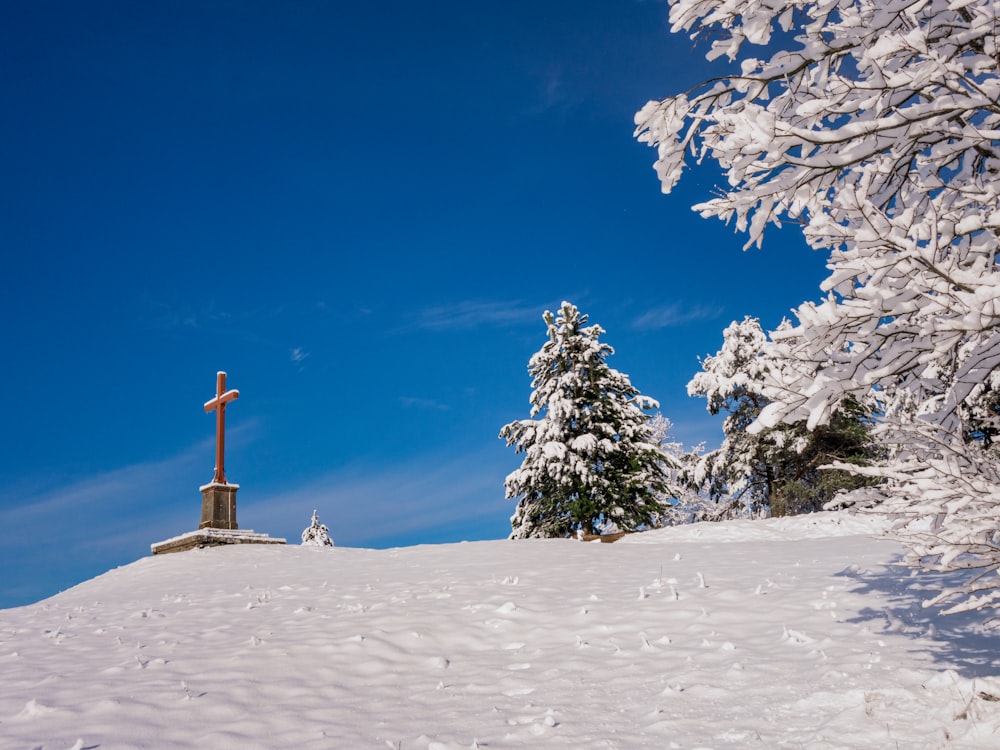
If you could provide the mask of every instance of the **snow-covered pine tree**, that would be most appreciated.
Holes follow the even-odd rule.
[[[671,434],[673,426],[670,419],[658,413],[650,421],[653,439],[659,446],[664,455],[663,467],[667,480],[667,490],[661,498],[663,511],[656,523],[657,526],[673,526],[711,519],[715,508],[715,502],[709,494],[700,490],[694,479],[696,471],[701,462],[704,446],[700,444],[687,450],[682,443],[674,440]]]
[[[531,419],[511,422],[502,428],[500,437],[525,456],[520,467],[505,478],[506,498],[519,500],[512,520],[511,538],[570,536],[580,530],[592,534],[615,529],[627,531],[653,524],[662,510],[660,498],[666,490],[663,455],[652,436],[649,418],[644,409],[658,408],[657,402],[640,394],[627,375],[609,367],[605,361],[615,350],[598,339],[605,331],[598,325],[587,326],[588,317],[568,302],[563,302],[558,313],[544,312],[549,340],[529,361],[529,373],[532,377]]]
[[[723,429],[725,437],[721,447],[703,456],[694,471],[694,483],[708,491],[717,504],[710,520],[746,515],[792,515],[820,510],[839,490],[853,490],[872,481],[840,470],[821,468],[834,462],[864,465],[877,455],[870,435],[870,417],[857,402],[847,401],[836,410],[828,423],[809,430],[803,420],[753,432],[749,428],[771,401],[764,393],[768,376],[784,364],[767,356],[767,337],[756,318],[746,316],[742,322],[733,322],[725,329],[722,349],[701,361],[702,369],[688,384],[688,395],[705,397],[710,414],[726,413]]]
[[[310,526],[305,529],[301,534],[302,546],[334,547],[334,543],[329,536],[327,525],[319,523],[317,510],[314,509]]]

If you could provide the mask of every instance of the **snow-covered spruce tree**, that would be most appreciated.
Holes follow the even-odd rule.
[[[669,418],[657,413],[651,420],[652,439],[658,444],[665,457],[663,467],[667,480],[667,490],[660,498],[663,510],[655,526],[675,526],[711,519],[715,512],[715,500],[707,493],[701,491],[694,478],[700,465],[704,448],[703,443],[687,449],[670,435],[673,426]]]
[[[688,384],[688,395],[705,397],[710,414],[725,413],[724,440],[720,448],[703,456],[694,471],[694,481],[716,501],[715,510],[706,517],[713,521],[736,516],[793,515],[821,510],[837,492],[871,484],[871,480],[837,469],[821,468],[836,461],[854,465],[866,465],[877,455],[870,434],[870,417],[856,401],[845,401],[834,412],[829,422],[809,430],[803,421],[781,424],[759,431],[748,430],[770,401],[763,393],[768,375],[782,364],[766,354],[767,337],[756,318],[747,317],[741,322],[734,322],[725,329],[723,346],[717,353],[702,360],[702,369]]]
[[[911,561],[938,569],[977,568],[982,574],[962,589],[945,593],[957,609],[1000,606],[1000,487],[995,460],[966,424],[985,385],[1000,364],[1000,274],[996,265],[1000,206],[1000,2],[988,0],[671,0],[672,29],[711,39],[709,57],[729,56],[734,72],[680,95],[649,103],[636,115],[637,137],[658,149],[657,169],[666,193],[676,185],[689,156],[714,159],[726,172],[727,184],[716,198],[694,207],[704,215],[735,221],[759,245],[767,223],[797,222],[812,248],[830,251],[824,301],[800,305],[795,328],[772,336],[771,355],[788,361],[765,392],[771,400],[750,430],[803,420],[811,428],[828,421],[840,403],[875,390],[888,404],[905,403],[906,409],[886,408],[879,437],[896,445],[890,461],[876,473],[888,480],[886,509],[904,517],[897,530],[912,546]]]
[[[605,364],[614,349],[598,339],[605,331],[598,325],[587,326],[588,317],[568,302],[563,302],[558,313],[544,312],[549,340],[529,361],[529,373],[532,377],[531,419],[511,422],[502,428],[500,437],[525,456],[520,467],[505,478],[506,498],[519,500],[512,520],[511,538],[570,536],[580,530],[591,534],[614,529],[628,531],[653,524],[662,510],[659,498],[666,492],[665,458],[652,438],[649,418],[643,409],[659,408],[655,401],[639,394],[627,376]]]
[[[312,515],[311,524],[301,533],[302,546],[334,547],[334,543],[329,536],[329,530],[325,524],[321,524],[318,520],[318,514],[315,509]]]

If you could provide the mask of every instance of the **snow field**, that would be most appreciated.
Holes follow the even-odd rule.
[[[612,545],[561,540],[500,541],[386,550],[236,546],[145,558],[35,605],[0,612],[0,748],[74,748],[419,748],[739,748],[1000,748],[1000,680],[994,679],[997,638],[982,634],[975,617],[943,618],[919,608],[920,588],[934,588],[935,579],[886,566],[899,551],[895,545],[857,532],[872,530],[862,522],[831,515],[820,519],[701,525],[637,535]]]

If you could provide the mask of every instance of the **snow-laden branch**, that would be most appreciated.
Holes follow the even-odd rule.
[[[710,159],[722,167],[727,180],[715,197],[693,207],[704,216],[721,218],[747,234],[747,246],[762,244],[768,224],[798,223],[810,247],[830,253],[824,299],[799,306],[796,325],[774,333],[767,355],[786,364],[769,372],[764,392],[770,401],[750,430],[759,431],[804,420],[811,429],[828,422],[841,404],[875,392],[882,399],[886,426],[915,443],[895,449],[896,462],[882,468],[895,502],[908,519],[935,506],[942,521],[932,530],[961,552],[951,555],[929,546],[941,565],[957,565],[959,560],[1000,560],[995,542],[973,542],[983,525],[997,527],[997,519],[985,510],[999,499],[991,454],[971,460],[969,440],[983,441],[1000,409],[996,401],[983,405],[1000,368],[1000,274],[996,262],[1000,230],[1000,6],[997,0],[671,0],[672,29],[710,40],[709,59],[727,55],[735,70],[686,93],[647,103],[636,115],[636,137],[658,150],[655,166],[665,193],[673,189],[691,161]],[[954,465],[974,474],[954,482]]]

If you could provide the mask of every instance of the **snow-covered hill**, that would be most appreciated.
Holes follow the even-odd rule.
[[[899,550],[865,521],[833,514],[788,520],[701,525],[634,536],[612,545],[566,541],[488,542],[389,550],[253,547],[218,548],[142,559],[35,605],[0,612],[0,748],[73,748],[521,748],[903,748],[1000,748],[999,638],[982,632],[980,615],[946,619],[919,607],[937,579],[888,566]]]

